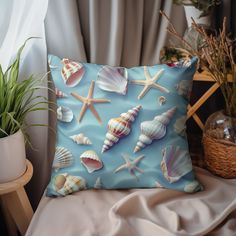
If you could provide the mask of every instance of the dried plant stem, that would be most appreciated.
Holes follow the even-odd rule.
[[[224,18],[223,23],[222,30],[220,30],[218,36],[208,35],[206,31],[203,27],[199,25],[192,19],[192,28],[199,34],[202,39],[202,42],[199,48],[199,50],[195,50],[190,43],[185,40],[176,30],[171,22],[169,17],[165,13],[161,11],[160,13],[168,20],[169,24],[167,28],[168,32],[187,46],[187,49],[191,55],[197,56],[201,60],[201,64],[204,69],[211,73],[213,78],[220,86],[225,102],[226,108],[226,112],[231,116],[236,117],[236,67],[234,59],[233,50],[232,44],[227,37],[226,30],[226,18]],[[228,74],[231,74],[232,78],[232,82],[228,80]]]

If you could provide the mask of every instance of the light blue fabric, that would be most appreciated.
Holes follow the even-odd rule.
[[[160,185],[167,188],[190,192],[194,191],[198,191],[202,189],[201,185],[196,180],[192,170],[174,183],[170,183],[164,176],[161,169],[161,165],[163,149],[169,146],[178,146],[183,150],[188,150],[188,144],[186,138],[176,133],[174,127],[176,120],[186,115],[186,110],[188,102],[184,97],[178,94],[178,84],[183,80],[191,81],[196,68],[197,59],[193,58],[189,67],[170,67],[166,64],[147,67],[152,77],[159,69],[165,69],[157,83],[169,89],[169,94],[152,88],[140,101],[137,97],[143,88],[143,86],[128,83],[128,90],[125,96],[115,93],[101,90],[95,82],[94,94],[93,98],[103,98],[110,99],[111,103],[95,104],[95,107],[103,121],[101,126],[88,108],[81,123],[77,121],[82,105],[80,101],[70,95],[72,91],[86,98],[92,80],[96,81],[98,71],[101,69],[102,65],[82,63],[85,69],[85,73],[80,83],[74,87],[67,87],[64,82],[61,75],[62,64],[60,58],[50,55],[51,74],[56,87],[68,95],[68,97],[57,99],[57,105],[71,108],[74,114],[72,122],[66,124],[58,120],[57,141],[57,146],[63,147],[67,149],[71,152],[74,159],[74,164],[69,167],[58,169],[52,171],[52,179],[47,189],[47,196],[57,196],[64,195],[55,191],[54,182],[55,176],[66,173],[72,176],[80,176],[85,180],[87,189],[93,188],[98,177],[100,177],[102,188],[107,189],[150,188],[154,188]],[[160,114],[175,106],[178,108],[167,127],[167,134],[160,140],[154,140],[151,145],[134,154],[133,151],[140,134],[140,123],[147,120],[153,120],[154,117]],[[117,116],[140,104],[142,108],[132,125],[130,134],[122,138],[110,149],[102,154],[101,151],[107,131],[107,124],[110,119]],[[80,155],[87,150],[94,150],[100,158],[104,165],[102,169],[89,173],[80,161]],[[136,166],[145,172],[141,173],[135,170],[136,179],[127,169],[114,173],[115,169],[125,163],[121,153],[127,154],[132,160],[141,155],[145,156]],[[144,74],[144,67],[136,67],[128,69],[128,81],[145,79]],[[79,145],[68,137],[79,133],[84,133],[91,141],[93,145]],[[165,104],[161,106],[158,100],[159,96],[165,96],[166,100]]]

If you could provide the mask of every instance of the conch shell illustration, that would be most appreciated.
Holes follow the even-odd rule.
[[[66,174],[60,174],[56,176],[55,176],[53,180],[53,184],[54,190],[58,193],[63,196],[65,196],[74,192],[76,192],[80,190],[86,189],[86,180],[79,176],[73,176]]]
[[[75,62],[70,60],[66,58],[64,58],[63,60],[62,58],[63,69],[62,67],[61,74],[63,79],[65,83],[68,87],[75,87],[81,80],[85,72],[85,70],[82,64],[80,63]]]
[[[108,131],[106,135],[106,140],[105,138],[104,144],[102,148],[102,153],[111,148],[114,144],[118,142],[121,137],[126,136],[130,133],[131,129],[131,125],[133,121],[134,123],[135,118],[138,114],[141,108],[141,105],[139,105],[130,110],[129,109],[127,113],[122,113],[120,116],[120,117],[110,119],[108,123]]]
[[[83,133],[78,133],[80,134],[70,136],[71,139],[78,144],[83,145],[91,145],[92,143],[89,138],[84,135]]]
[[[140,126],[141,130],[141,134],[135,148],[134,149],[134,153],[138,152],[139,151],[148,145],[150,145],[151,144],[153,140],[158,140],[162,138],[166,135],[166,128],[174,114],[177,108],[175,107],[172,108],[160,115],[156,116],[153,120],[149,121],[146,121],[142,122]]]

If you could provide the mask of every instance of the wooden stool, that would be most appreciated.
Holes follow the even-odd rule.
[[[5,216],[7,228],[10,236],[17,235],[17,229],[20,231],[21,235],[25,235],[27,229],[33,215],[33,211],[26,193],[24,187],[30,180],[32,176],[33,172],[33,168],[31,163],[27,159],[27,167],[26,171],[22,176],[15,180],[6,183],[0,184],[0,198],[4,216]]]

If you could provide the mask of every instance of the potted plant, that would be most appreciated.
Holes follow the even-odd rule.
[[[205,160],[208,167],[212,172],[223,177],[230,178],[236,178],[236,99],[236,38],[230,40],[227,36],[226,27],[226,18],[224,18],[222,29],[219,31],[218,35],[207,34],[205,29],[194,21],[192,24],[193,29],[201,35],[202,39],[202,43],[197,51],[194,49],[191,44],[186,41],[183,37],[178,34],[170,20],[165,13],[161,13],[166,17],[170,24],[167,31],[179,39],[188,46],[189,53],[192,55],[197,55],[201,63],[201,68],[209,72],[212,77],[219,86],[223,96],[225,104],[225,109],[217,112],[211,115],[206,122],[203,137],[203,143],[205,155]]]
[[[30,140],[25,130],[31,125],[27,125],[25,121],[28,114],[39,110],[47,110],[45,104],[49,103],[41,96],[35,96],[35,92],[41,88],[41,79],[37,79],[32,75],[28,78],[22,81],[19,81],[19,75],[20,59],[22,51],[27,41],[27,39],[18,51],[17,55],[14,61],[4,73],[0,64],[0,183],[7,182],[17,178],[23,174],[26,169],[26,164],[25,143]]]
[[[221,0],[174,0],[174,3],[178,5],[182,5],[184,6],[187,23],[189,28],[190,28],[192,23],[191,18],[193,18],[196,23],[208,26],[210,25],[210,16],[213,8],[218,5],[221,4]]]

